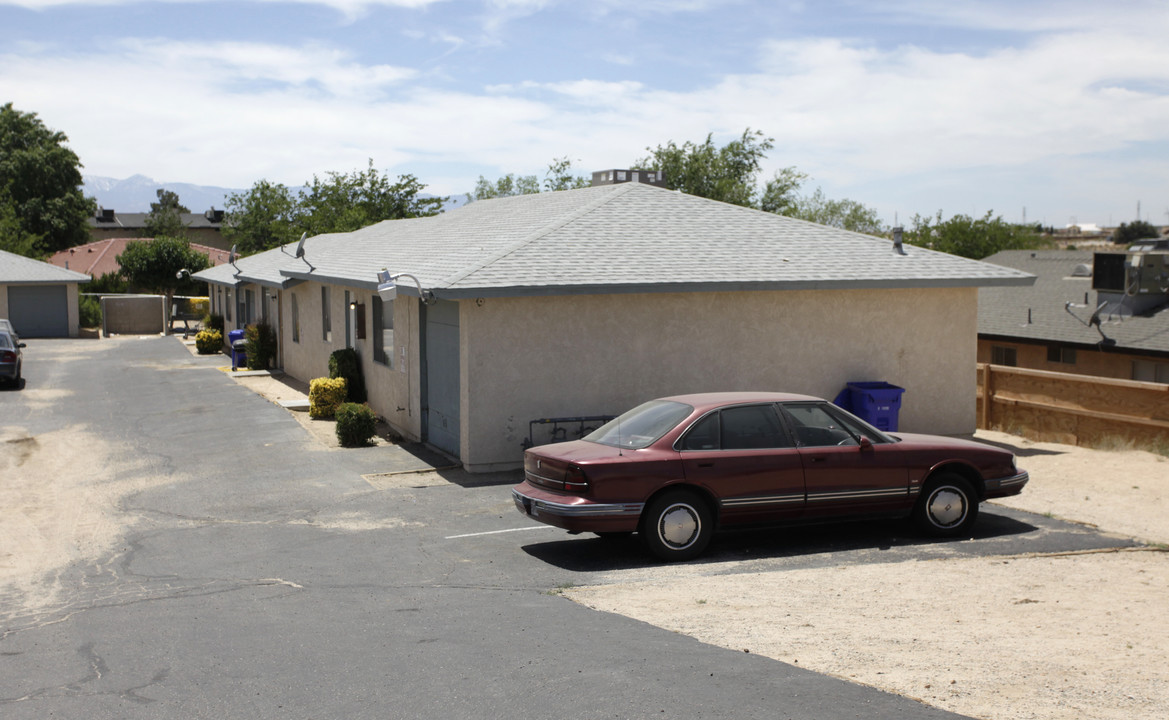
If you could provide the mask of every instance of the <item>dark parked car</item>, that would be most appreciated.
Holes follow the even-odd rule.
[[[21,350],[25,345],[16,335],[5,330],[0,330],[0,379],[18,386],[20,382],[22,370],[22,354]]]
[[[716,527],[884,516],[912,516],[925,532],[942,537],[964,535],[977,517],[980,500],[1019,494],[1029,477],[1016,467],[1013,453],[975,442],[938,436],[883,432],[823,399],[801,395],[756,392],[685,395],[652,400],[621,415],[580,440],[531,448],[525,452],[525,480],[512,489],[516,508],[528,517],[575,533],[622,534],[638,532],[655,555],[666,560],[687,560],[703,552]]]

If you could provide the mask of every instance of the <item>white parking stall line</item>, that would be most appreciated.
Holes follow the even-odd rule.
[[[444,539],[448,540],[482,536],[533,530],[542,530],[557,529],[552,526],[545,525],[534,526],[501,530],[483,532],[457,535],[445,537]]]

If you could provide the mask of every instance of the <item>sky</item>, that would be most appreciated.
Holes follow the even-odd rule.
[[[908,224],[913,215],[985,215],[1062,227],[1070,223],[1113,225],[1138,219],[1169,225],[1169,3],[1164,0],[771,0],[0,0],[0,98],[66,135],[89,175],[247,188],[262,179],[297,187],[316,177],[374,167],[393,178],[409,173],[439,196],[469,192],[480,175],[492,180],[508,173],[543,176],[552,160],[568,157],[576,174],[631,166],[661,143],[712,140],[720,146],[752,128],[774,139],[760,181],[789,165],[811,176],[802,189],[875,207],[884,222]]]

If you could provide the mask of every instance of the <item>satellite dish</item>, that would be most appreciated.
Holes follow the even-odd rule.
[[[304,246],[307,236],[307,231],[302,233],[302,235],[299,241],[294,254],[296,258],[304,258]]]
[[[233,244],[230,250],[229,255],[229,264],[234,265],[236,259],[236,255],[237,245]]]

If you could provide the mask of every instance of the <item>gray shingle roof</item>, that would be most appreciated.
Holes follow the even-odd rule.
[[[424,287],[445,298],[556,294],[763,289],[962,287],[1028,284],[1032,278],[1021,272],[911,246],[896,255],[889,241],[640,184],[631,183],[479,201],[436,217],[386,221],[349,233],[316,236],[305,241],[305,257],[313,267],[277,250],[240,260],[240,279],[268,276],[276,267],[283,276],[371,288],[376,286],[375,272],[382,267],[416,276]],[[223,267],[199,273],[202,279],[223,282]]]
[[[1073,276],[1078,265],[1093,266],[1093,253],[1089,251],[1004,251],[987,258],[986,262],[1020,270],[1037,276],[1032,287],[1000,287],[979,289],[978,334],[986,336],[1089,346],[1099,346],[1103,339],[1100,332],[1116,342],[1115,349],[1150,352],[1169,352],[1169,305],[1148,315],[1116,315],[1102,314],[1100,331],[1085,324],[1098,305],[1097,293],[1092,288],[1091,276]],[[1074,303],[1070,313],[1064,308],[1067,302]]]
[[[33,259],[0,250],[0,284],[76,283],[82,283],[91,281],[90,276]]]

